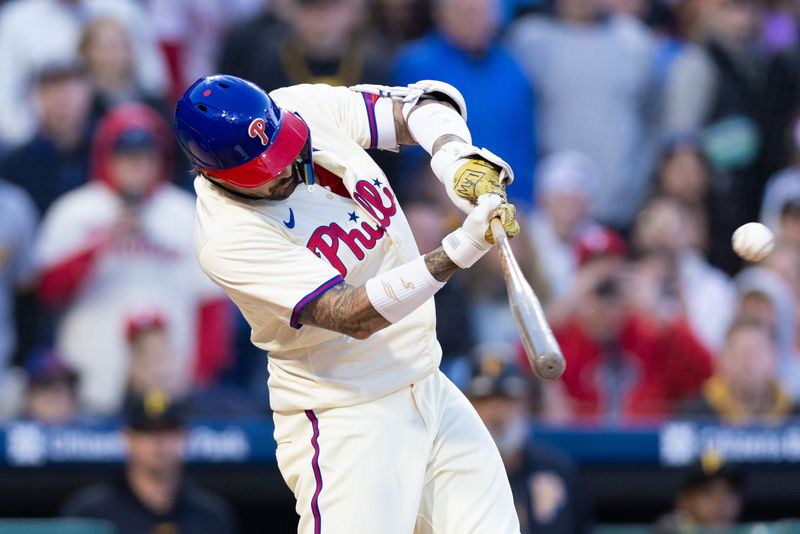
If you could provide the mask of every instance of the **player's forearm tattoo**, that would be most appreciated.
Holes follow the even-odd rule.
[[[446,282],[459,268],[450,258],[441,246],[424,256],[426,266],[434,278],[441,282]]]
[[[359,339],[363,339],[375,332],[391,324],[373,308],[364,286],[354,287],[348,284],[340,284],[331,289],[307,305],[302,312],[300,318],[301,323],[315,326],[338,332]]]
[[[339,284],[308,304],[301,313],[300,318],[301,323],[331,330],[359,339],[363,339],[391,324],[372,305],[365,286],[355,287],[348,284]],[[446,282],[459,267],[447,256],[442,246],[424,256],[425,265],[433,277],[440,282]]]
[[[435,155],[439,150],[442,147],[446,144],[452,141],[459,142],[465,142],[462,138],[454,134],[447,134],[439,137],[435,142],[432,149],[432,155]]]

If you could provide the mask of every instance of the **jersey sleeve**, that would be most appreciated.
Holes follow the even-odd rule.
[[[344,87],[333,87],[323,84],[304,84],[276,90],[269,94],[281,106],[297,112],[313,127],[315,121],[322,117],[330,120],[343,132],[365,149],[373,148],[396,151],[398,147],[393,114],[393,102],[390,98],[357,91]]]
[[[301,245],[293,243],[278,233],[259,226],[237,226],[219,233],[209,239],[198,252],[198,259],[205,273],[216,283],[221,286],[242,311],[253,329],[265,326],[271,321],[278,320],[295,328],[301,328],[299,317],[306,305],[345,280],[341,274],[329,264]]]

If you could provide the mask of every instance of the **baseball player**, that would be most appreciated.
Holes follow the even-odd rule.
[[[471,146],[464,99],[453,86],[428,80],[404,87],[301,85],[274,90],[269,95],[251,83],[232,76],[216,75],[195,81],[178,102],[174,124],[178,140],[197,170],[196,252],[202,269],[229,294],[252,326],[252,343],[269,353],[269,386],[280,472],[296,498],[299,533],[389,534],[430,533],[519,533],[519,525],[503,464],[488,432],[462,393],[438,370],[441,354],[435,335],[434,295],[457,269],[470,267],[491,248],[489,218],[499,215],[509,236],[518,233],[514,207],[506,202],[504,186],[514,178],[508,164],[487,150]],[[366,152],[369,147],[396,151],[401,144],[418,144],[433,156],[430,164],[455,204],[469,214],[461,227],[443,239],[442,246],[421,256],[387,177]]]

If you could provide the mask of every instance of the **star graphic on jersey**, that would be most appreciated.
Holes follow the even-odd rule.
[[[350,221],[355,223],[359,217],[355,212],[355,211],[348,213]]]
[[[376,178],[376,179],[373,180],[373,184],[377,187],[380,187],[382,184],[380,180]]]

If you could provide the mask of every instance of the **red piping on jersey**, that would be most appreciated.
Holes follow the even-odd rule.
[[[322,523],[318,500],[320,494],[323,486],[323,482],[319,465],[319,460],[320,450],[318,441],[319,435],[319,426],[318,418],[312,410],[306,410],[305,413],[312,425],[312,433],[311,444],[314,450],[314,455],[311,462],[316,484],[316,488],[311,500],[311,504],[312,514],[314,518],[314,534],[321,534],[322,530]]]

